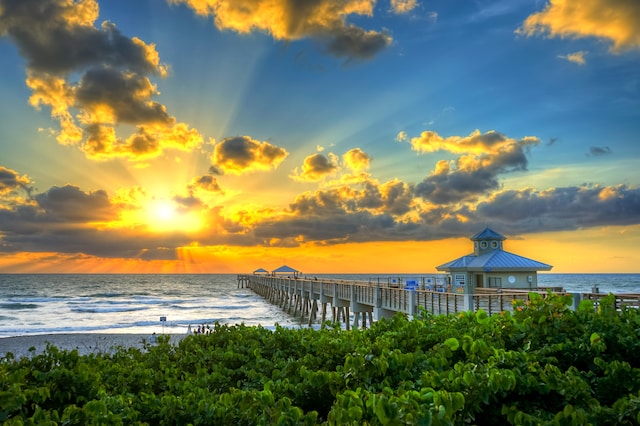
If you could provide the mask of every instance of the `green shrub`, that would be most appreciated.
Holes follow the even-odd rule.
[[[550,294],[515,306],[514,314],[504,313],[489,317],[483,311],[438,317],[424,312],[411,321],[402,315],[373,323],[369,329],[348,331],[328,322],[318,330],[237,326],[215,324],[210,334],[188,336],[175,346],[166,337],[142,350],[122,348],[115,353],[81,356],[75,351],[63,351],[49,345],[43,353],[15,360],[10,354],[0,361],[0,422],[7,425],[30,424],[181,424],[286,425],[311,424],[427,425],[508,424],[529,425],[640,424],[640,314],[638,309],[616,309],[612,298],[603,299],[597,311],[590,302],[585,302],[575,311],[569,309],[569,298]]]

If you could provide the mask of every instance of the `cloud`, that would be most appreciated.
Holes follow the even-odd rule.
[[[300,170],[296,167],[293,171],[290,176],[294,180],[303,182],[305,181],[309,182],[318,181],[331,174],[337,171],[338,168],[336,156],[331,153],[327,156],[318,153],[306,157]]]
[[[198,191],[203,191],[211,193],[224,193],[219,184],[216,178],[210,175],[204,175],[192,179],[188,187],[189,192]]]
[[[0,0],[0,35],[12,39],[27,62],[26,84],[33,91],[29,101],[34,108],[50,107],[52,118],[58,121],[60,128],[56,138],[60,144],[78,146],[89,158],[96,159],[123,157],[132,161],[143,160],[160,155],[166,149],[192,150],[202,144],[202,137],[167,113],[166,107],[153,99],[159,93],[149,77],[165,77],[169,69],[161,61],[154,45],[146,43],[138,38],[124,36],[113,23],[105,22],[98,28],[94,24],[100,14],[96,0]],[[119,124],[132,125],[137,130],[127,137],[117,137],[115,129]]]
[[[576,186],[539,191],[532,189],[497,191],[478,201],[444,204],[421,203],[412,184],[395,179],[382,183],[370,179],[356,184],[344,184],[298,195],[288,207],[282,210],[260,207],[226,217],[222,206],[209,207],[194,193],[172,197],[181,214],[197,214],[205,221],[202,232],[191,234],[180,232],[150,232],[143,221],[127,222],[122,219],[130,213],[140,213],[149,197],[141,188],[132,188],[111,198],[104,190],[86,191],[74,186],[53,187],[29,200],[23,199],[7,203],[8,193],[0,194],[0,227],[0,252],[42,252],[75,253],[112,258],[153,259],[175,259],[181,248],[194,245],[276,246],[287,247],[309,244],[323,245],[350,242],[395,241],[425,241],[453,237],[467,237],[482,226],[495,226],[510,234],[571,230],[602,226],[640,225],[640,189],[623,185],[611,186]],[[217,188],[213,177],[200,177],[191,181],[190,187]],[[7,176],[19,176],[10,171]]]
[[[308,156],[304,159],[303,164],[300,168],[296,167],[289,176],[294,180],[300,182],[316,182],[340,172],[340,179],[339,184],[346,183],[357,184],[368,180],[370,176],[366,172],[370,165],[371,159],[368,154],[359,148],[354,148],[343,154],[341,159],[335,153],[329,153],[326,155],[319,153],[313,154]],[[336,183],[328,182],[331,185]]]
[[[379,185],[373,181],[366,182],[365,187],[358,201],[358,206],[362,208],[372,209],[379,214],[385,212],[387,212],[394,216],[401,216],[411,211],[414,203],[414,191],[411,185],[396,179]]]
[[[426,131],[416,138],[412,138],[410,142],[414,150],[423,153],[441,151],[446,151],[456,154],[462,154],[454,161],[439,160],[435,168],[423,181],[416,185],[416,195],[436,204],[454,203],[472,199],[499,188],[498,175],[511,172],[527,170],[528,161],[525,154],[530,147],[539,144],[539,139],[534,137],[525,137],[517,141],[493,130],[483,134],[477,130],[466,137],[456,136],[445,138],[433,131]]]
[[[415,9],[418,5],[417,0],[391,0],[391,9],[393,13],[400,14],[405,14]]]
[[[149,99],[157,93],[156,88],[146,76],[130,72],[125,72],[107,67],[101,67],[88,70],[82,77],[79,84],[76,88],[75,95],[76,105],[84,111],[83,121],[87,124],[96,122],[103,123],[160,124],[171,124],[174,120],[168,115],[164,106]]]
[[[229,173],[238,175],[253,171],[274,169],[278,167],[284,159],[288,156],[288,152],[284,149],[271,144],[265,141],[261,142],[253,139],[248,136],[239,136],[227,138],[215,144],[211,159],[214,170],[224,173]]]
[[[551,0],[546,6],[544,10],[530,15],[516,32],[529,36],[540,34],[547,34],[551,37],[564,37],[577,38],[594,37],[606,39],[613,43],[611,48],[613,52],[640,48],[640,2],[625,0]]]
[[[0,0],[0,35],[9,36],[17,45],[21,53],[27,60],[29,70],[57,75],[65,75],[98,63],[108,63],[112,66],[126,68],[138,73],[149,73],[160,75],[166,74],[166,66],[162,65],[153,45],[148,45],[136,37],[130,38],[122,35],[112,23],[106,22],[99,29],[94,26],[99,14],[98,3],[94,0]]]
[[[419,226],[405,219],[404,215],[413,209],[413,187],[396,179],[380,184],[373,179],[353,185],[340,185],[329,189],[306,192],[297,196],[286,212],[275,214],[253,224],[252,234],[264,245],[295,246],[306,243],[327,244],[336,244],[348,241],[369,241],[407,239],[409,230]]]
[[[600,156],[612,154],[612,151],[610,147],[606,146],[600,147],[592,146],[591,148],[590,146],[589,154],[587,155],[594,156]]]
[[[343,162],[346,167],[354,171],[362,171],[368,169],[371,161],[371,159],[368,154],[363,151],[359,148],[355,148],[350,150],[343,155]]]
[[[357,59],[370,59],[393,42],[391,36],[384,31],[369,31],[346,22],[348,15],[372,16],[376,0],[319,0],[311,2],[306,1],[264,0],[167,0],[173,4],[185,3],[199,15],[213,17],[216,27],[220,30],[231,30],[243,34],[259,31],[269,34],[276,40],[291,41],[310,38],[322,44],[325,51],[335,56]]]
[[[32,189],[31,184],[31,180],[25,175],[21,176],[15,171],[2,166],[0,166],[0,196],[5,196],[20,190],[30,193]]]
[[[579,65],[585,65],[586,61],[585,56],[586,56],[588,52],[584,51],[579,51],[577,52],[572,53],[565,55],[558,55],[559,58],[567,60],[567,61],[575,63]]]
[[[185,151],[193,150],[202,144],[202,138],[196,130],[190,128],[184,123],[178,123],[170,127],[149,125],[150,126],[139,126],[137,132],[124,139],[118,138],[113,127],[99,124],[93,124],[86,127],[87,139],[82,149],[89,159],[103,160],[118,157],[124,157],[134,161],[157,157],[167,148]]]
[[[398,189],[407,184],[399,182],[388,182],[379,187],[375,185],[360,191],[343,187],[303,194],[297,197],[287,214],[273,216],[253,224],[251,231],[261,245],[296,246],[304,244],[338,244],[347,242],[396,241],[424,241],[455,237],[467,237],[480,227],[490,225],[503,229],[505,233],[516,234],[583,229],[589,227],[627,225],[640,224],[640,189],[623,186],[595,187],[583,186],[551,189],[546,191],[538,191],[531,189],[498,192],[479,203],[460,206],[444,205],[421,209],[417,203],[410,204],[404,203],[410,210],[419,214],[414,216],[393,215],[388,208],[378,209],[382,204],[382,186]],[[399,198],[411,199],[410,195]],[[403,190],[397,193],[407,193]]]
[[[640,189],[618,185],[605,187],[599,186],[587,186],[555,188],[544,191],[536,191],[532,189],[515,190],[498,193],[487,200],[478,204],[477,211],[480,219],[485,218],[500,222],[508,232],[525,233],[574,230],[584,228],[600,226],[619,226],[640,223]]]
[[[93,222],[102,222],[117,219],[117,214],[113,205],[112,205],[106,192],[102,190],[86,193],[82,191],[76,186],[67,185],[62,187],[53,187],[45,193],[38,194],[34,197],[37,204],[40,209],[44,210],[44,214],[50,221],[62,223]]]

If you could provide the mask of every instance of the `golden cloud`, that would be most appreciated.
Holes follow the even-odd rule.
[[[399,14],[404,14],[409,12],[416,8],[418,4],[417,0],[391,0],[391,8],[394,13]]]
[[[105,160],[116,157],[125,158],[134,161],[138,161],[157,157],[166,149],[175,149],[185,151],[190,151],[201,145],[203,140],[199,133],[184,123],[178,123],[170,127],[161,126],[139,126],[137,132],[124,139],[118,138],[113,127],[97,124],[88,125],[86,129],[87,137],[86,142],[81,146],[88,158],[96,160]]]
[[[640,48],[640,2],[625,0],[551,0],[543,11],[530,15],[516,32],[529,36],[540,34],[547,34],[551,37],[571,37],[575,38],[594,37],[603,38],[612,41],[612,51],[617,52],[624,50]]]
[[[372,16],[376,0],[324,0],[312,1],[258,0],[167,0],[173,4],[184,3],[193,9],[198,15],[214,17],[215,25],[221,30],[231,30],[243,34],[260,31],[270,34],[274,39],[287,41],[311,38],[324,42],[329,52],[339,56],[367,58],[391,44],[392,38],[384,32],[368,31],[346,23],[346,18],[350,15]]]
[[[354,171],[360,171],[368,169],[371,161],[371,158],[363,151],[359,148],[355,148],[350,150],[343,155],[343,161],[346,167]]]
[[[518,141],[492,130],[483,134],[478,130],[476,130],[466,137],[457,136],[453,136],[445,138],[433,131],[425,131],[421,133],[419,137],[411,138],[410,143],[413,150],[423,153],[441,151],[448,151],[452,153],[462,154],[471,153],[479,154],[497,152],[507,149],[512,145],[517,144],[537,144],[539,139],[532,137],[526,137]]]
[[[335,172],[338,168],[337,161],[337,157],[331,153],[327,156],[317,153],[306,157],[300,170],[296,167],[290,176],[293,179],[299,181],[318,181],[327,176]]]
[[[585,65],[586,61],[585,57],[587,53],[587,52],[583,51],[579,51],[577,52],[572,53],[565,55],[559,55],[558,57],[577,64],[580,65]]]

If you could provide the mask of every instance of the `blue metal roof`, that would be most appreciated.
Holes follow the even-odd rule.
[[[489,272],[492,271],[501,271],[518,270],[522,271],[541,270],[550,270],[553,266],[501,250],[494,250],[479,256],[476,256],[472,254],[463,256],[454,260],[436,267],[437,270],[468,270]]]
[[[300,272],[286,265],[284,265],[272,271],[272,273],[296,273]]]
[[[487,227],[482,231],[470,238],[472,241],[483,240],[498,240],[503,241],[507,238],[502,235],[498,233]]]

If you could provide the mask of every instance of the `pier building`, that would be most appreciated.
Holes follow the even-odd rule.
[[[508,252],[503,249],[503,242],[507,238],[489,228],[484,229],[470,238],[473,243],[473,252],[436,267],[437,271],[442,271],[448,273],[448,283],[453,291],[461,293],[474,293],[476,289],[482,288],[489,289],[525,289],[530,290],[537,289],[537,271],[550,271],[553,266]]]

